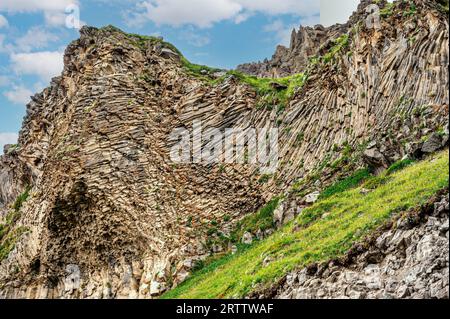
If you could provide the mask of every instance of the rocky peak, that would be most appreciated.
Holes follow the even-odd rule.
[[[278,46],[275,53],[270,60],[266,60],[262,62],[242,64],[237,67],[237,70],[244,73],[261,77],[277,78],[299,73],[304,72],[311,58],[320,54],[338,37],[348,32],[349,29],[365,19],[367,16],[366,8],[375,2],[381,9],[387,4],[386,0],[379,1],[367,0],[362,0],[357,9],[351,16],[346,24],[338,24],[328,27],[318,25],[311,27],[301,25],[298,30],[294,29],[292,31],[289,48],[281,45]]]

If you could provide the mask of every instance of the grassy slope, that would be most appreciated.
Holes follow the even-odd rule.
[[[407,167],[386,177],[383,183],[371,183],[376,185],[375,189],[367,195],[361,195],[360,187],[342,192],[321,200],[313,206],[303,212],[297,219],[269,238],[234,256],[228,256],[197,273],[180,286],[165,294],[162,298],[225,298],[242,297],[254,290],[257,285],[269,285],[292,270],[316,262],[326,261],[341,256],[350,249],[353,243],[360,240],[372,230],[379,226],[394,214],[422,204],[440,189],[449,186],[449,155],[448,150],[421,162]],[[273,261],[263,268],[263,261],[268,257]]]

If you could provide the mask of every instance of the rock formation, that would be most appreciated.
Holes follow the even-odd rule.
[[[424,299],[449,299],[449,231],[449,202],[448,193],[436,199],[416,212],[411,212],[390,223],[391,229],[384,229],[364,243],[355,246],[347,257],[349,265],[340,265],[334,261],[324,265],[314,265],[290,274],[285,277],[278,287],[259,296],[286,299]]]
[[[317,25],[313,27],[300,26],[298,30],[293,29],[291,35],[290,44],[288,48],[282,45],[277,46],[276,50],[271,59],[266,59],[261,62],[241,64],[237,68],[238,71],[251,75],[261,77],[276,78],[285,77],[294,74],[304,72],[309,65],[310,59],[320,55],[327,51],[334,40],[345,33],[354,26],[354,24],[359,22],[361,17],[365,15],[366,9],[373,1],[368,0],[363,0],[359,5],[357,9],[346,24],[338,24],[328,27]],[[376,2],[381,9],[387,5],[387,0]]]
[[[9,149],[0,161],[0,211],[4,220],[10,215],[15,199],[29,187],[29,198],[21,205],[16,205],[14,223],[8,225],[9,250],[0,265],[0,296],[36,298],[153,298],[186,279],[196,263],[210,254],[232,249],[215,244],[214,236],[209,235],[211,228],[218,228],[224,236],[243,217],[254,212],[273,197],[282,194],[297,203],[289,214],[296,215],[308,195],[320,190],[338,177],[367,162],[376,170],[408,155],[419,158],[433,149],[448,146],[448,18],[434,1],[414,0],[416,11],[413,15],[403,15],[405,3],[398,2],[390,15],[382,19],[380,29],[367,29],[363,10],[354,16],[352,25],[345,33],[342,43],[331,41],[315,63],[308,63],[306,84],[296,89],[284,108],[257,108],[261,98],[257,91],[234,76],[189,73],[180,52],[161,40],[130,35],[111,27],[100,29],[83,27],[80,38],[66,48],[63,74],[29,102],[18,145]],[[179,127],[191,130],[193,121],[201,121],[204,128],[224,128],[275,127],[279,130],[279,165],[274,175],[263,176],[257,166],[250,164],[176,164],[169,156],[172,145],[171,132]],[[308,54],[317,54],[315,47],[326,38],[320,28],[302,29],[293,35],[293,46],[304,53],[300,59],[287,65],[282,61],[262,75],[277,76],[304,69]],[[294,196],[290,191],[300,180],[306,180]],[[329,165],[339,160],[342,165]]]
[[[282,45],[278,46],[273,56],[270,60],[267,59],[262,62],[239,65],[236,69],[244,73],[260,77],[268,77],[276,78],[288,76],[292,74],[304,72],[309,63],[310,58],[318,55],[323,45],[342,34],[346,32],[347,27],[344,25],[336,25],[329,28],[325,28],[320,25],[313,27],[308,27],[300,26],[298,31],[294,29],[292,32],[289,49]]]

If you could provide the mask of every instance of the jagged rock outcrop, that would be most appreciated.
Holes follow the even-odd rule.
[[[28,106],[17,152],[3,157],[1,173],[5,176],[1,202],[7,205],[20,186],[10,171],[8,163],[19,163],[28,169],[27,181],[34,190],[21,213],[21,218],[16,227],[26,227],[28,231],[0,267],[0,278],[20,277],[20,281],[9,281],[12,287],[3,289],[7,296],[26,297],[148,297],[158,294],[170,285],[184,280],[193,257],[208,256],[209,250],[204,238],[212,220],[217,220],[226,228],[223,216],[231,216],[234,220],[257,209],[262,203],[258,189],[251,186],[252,176],[250,171],[235,167],[223,171],[217,166],[211,168],[200,165],[176,165],[169,158],[168,137],[173,129],[180,126],[176,104],[194,91],[201,92],[193,103],[208,96],[209,101],[217,101],[223,109],[234,107],[250,108],[254,98],[246,87],[225,85],[208,92],[206,86],[187,76],[177,61],[163,52],[160,43],[146,42],[147,46],[136,45],[134,38],[112,28],[98,29],[85,27],[81,31],[81,37],[66,49],[64,73],[52,81],[52,86],[35,96]],[[68,269],[79,269],[83,275],[82,287],[68,288],[64,280],[69,274]]]
[[[294,29],[292,32],[289,49],[282,45],[278,46],[274,55],[270,60],[267,59],[262,62],[239,65],[236,70],[244,73],[261,77],[277,78],[299,73],[304,72],[309,63],[310,58],[318,55],[323,45],[342,34],[346,32],[347,28],[345,25],[337,25],[332,27],[326,28],[320,25],[313,27],[306,27],[300,26],[298,31]]]
[[[415,0],[416,15],[402,15],[406,3],[398,2],[392,14],[382,20],[380,29],[366,29],[363,15],[354,16],[353,28],[348,30],[348,42],[330,58],[309,66],[307,83],[297,90],[284,109],[257,108],[260,97],[255,89],[230,76],[212,84],[187,72],[180,55],[174,48],[158,39],[145,39],[110,28],[82,28],[80,39],[70,44],[65,53],[63,75],[53,80],[50,87],[33,97],[28,106],[17,149],[2,157],[0,164],[0,211],[4,218],[15,198],[27,185],[31,186],[30,198],[20,208],[20,215],[12,227],[26,230],[0,265],[0,296],[36,298],[153,298],[184,280],[197,262],[212,253],[232,249],[218,245],[209,230],[217,228],[225,236],[239,219],[255,211],[274,196],[285,193],[286,203],[294,202],[286,216],[281,212],[277,223],[282,223],[296,215],[307,201],[306,196],[320,190],[339,176],[368,162],[378,166],[385,166],[405,156],[419,157],[441,143],[442,148],[448,144],[448,18],[433,1]],[[250,164],[177,164],[170,160],[171,133],[176,127],[191,130],[194,121],[201,121],[203,128],[279,128],[279,165],[275,174],[263,177],[257,166]],[[317,42],[304,29],[301,41]],[[370,161],[370,154],[382,155],[382,162]]]
[[[324,265],[314,265],[296,272],[291,273],[285,277],[278,287],[273,288],[261,296],[284,299],[410,299],[449,299],[449,200],[448,192],[443,196],[439,196],[434,200],[417,211],[406,214],[399,219],[392,221],[387,227],[361,244],[355,246],[345,259],[347,264],[343,266],[340,261],[333,261]]]
[[[271,59],[266,59],[262,62],[242,64],[237,67],[237,70],[244,73],[260,77],[277,78],[304,72],[307,68],[311,58],[324,53],[330,46],[333,40],[346,33],[353,25],[361,20],[361,16],[364,16],[366,8],[372,3],[370,0],[364,0],[359,5],[354,14],[349,18],[349,22],[345,24],[338,24],[328,27],[318,25],[311,27],[300,26],[298,30],[294,29],[291,35],[290,44],[288,48],[280,44]],[[387,1],[379,1],[377,4],[381,9],[386,5]]]

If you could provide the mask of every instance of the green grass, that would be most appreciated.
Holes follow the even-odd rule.
[[[231,239],[233,243],[239,242],[243,236],[245,232],[249,232],[255,234],[259,230],[264,231],[271,228],[274,228],[273,215],[274,211],[278,206],[280,198],[274,198],[265,206],[261,209],[255,214],[250,215],[246,217],[237,224],[235,229],[231,232]]]
[[[29,197],[31,188],[28,185],[25,189],[25,191],[18,196],[15,201],[12,207],[16,212],[20,211],[20,210],[23,205],[23,204],[28,198]]]
[[[380,10],[380,16],[384,18],[390,17],[394,12],[395,4],[393,3],[387,3],[385,7],[384,8]]]
[[[441,11],[444,13],[448,14],[449,12],[449,0],[438,0],[438,5]]]
[[[390,175],[393,173],[403,169],[415,163],[415,161],[411,159],[403,159],[405,160],[400,160],[396,162],[389,167],[385,173],[386,175]]]
[[[339,193],[322,200],[306,210],[294,221],[267,239],[256,243],[247,250],[234,256],[228,256],[224,259],[196,274],[173,290],[165,294],[162,298],[232,298],[245,296],[259,287],[268,286],[292,270],[317,262],[324,262],[344,255],[354,243],[360,240],[397,213],[423,204],[438,191],[449,186],[449,155],[448,150],[433,157],[407,167],[403,170],[391,173],[389,181],[378,185],[374,190],[365,195],[361,194],[359,187]],[[272,262],[263,267],[263,261],[270,255]]]
[[[326,64],[334,60],[337,55],[346,48],[348,48],[349,44],[349,34],[345,34],[333,41],[334,44],[332,48],[321,58],[324,63]]]
[[[24,191],[24,192],[19,195],[13,204],[12,207],[13,210],[8,213],[5,219],[5,223],[0,225],[0,261],[7,257],[14,248],[16,243],[20,238],[27,230],[27,229],[23,227],[13,228],[20,217],[20,209],[22,208],[23,204],[29,197],[31,188],[27,186]]]
[[[1,261],[7,257],[14,248],[17,242],[23,234],[27,232],[28,230],[27,228],[23,227],[19,227],[15,229],[7,232],[8,233],[2,234],[2,238],[0,244],[0,261]],[[1,230],[3,226],[4,225],[0,226],[0,230]]]
[[[337,182],[326,189],[320,194],[320,199],[325,199],[330,197],[336,194],[358,186],[365,180],[371,176],[370,170],[366,169],[359,170],[351,176]]]
[[[273,79],[271,78],[259,78],[255,76],[247,75],[237,71],[228,71],[227,76],[233,75],[240,81],[254,88],[257,93],[260,97],[259,108],[266,108],[270,110],[277,107],[278,114],[284,111],[288,101],[296,94],[298,90],[302,88],[308,78],[305,74],[301,73],[286,77]]]

